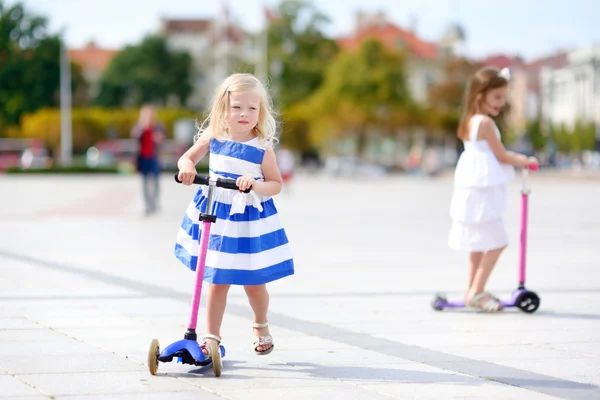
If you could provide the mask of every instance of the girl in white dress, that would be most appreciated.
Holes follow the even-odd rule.
[[[493,67],[484,67],[476,72],[471,79],[467,88],[465,100],[465,109],[458,128],[458,136],[464,143],[464,150],[457,163],[454,179],[454,190],[451,201],[450,214],[452,221],[448,243],[451,249],[470,252],[469,279],[465,299],[467,306],[490,312],[501,310],[502,306],[497,297],[485,291],[485,285],[504,248],[508,245],[508,239],[503,220],[507,202],[506,185],[514,176],[514,166],[524,168],[537,163],[535,158],[508,151],[503,146],[500,133],[492,117],[497,116],[506,102],[510,74],[507,68],[500,70]]]

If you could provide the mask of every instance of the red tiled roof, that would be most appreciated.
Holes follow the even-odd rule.
[[[528,77],[528,87],[530,91],[538,92],[540,88],[539,79],[539,74],[542,68],[547,67],[553,69],[562,68],[567,64],[568,60],[567,53],[565,52],[559,52],[559,53],[546,57],[541,58],[533,61],[527,64],[526,66]]]
[[[216,33],[214,28],[215,26],[215,21],[211,19],[164,19],[162,29],[163,34],[167,35],[171,34],[192,33],[204,34],[210,37],[214,41],[216,41],[215,37]],[[242,41],[246,33],[233,24],[229,23],[227,26],[227,35],[230,40],[238,43]]]
[[[538,72],[544,67],[556,68],[560,68],[564,67],[567,63],[567,52],[561,52],[556,54],[546,57],[541,58],[533,61],[527,64],[526,67],[529,72]]]
[[[163,29],[164,33],[203,33],[211,29],[213,25],[213,21],[209,19],[164,19],[163,22]]]
[[[264,6],[263,7],[264,15],[270,23],[271,22],[276,22],[280,20],[282,20],[281,19],[280,15],[276,11],[271,8]]]
[[[498,68],[513,67],[521,67],[525,65],[524,60],[516,55],[516,57],[512,56],[504,55],[501,54],[497,55],[493,55],[486,58],[481,61],[483,65],[489,66],[493,66]]]
[[[432,60],[438,57],[439,49],[437,45],[422,40],[412,33],[389,22],[381,25],[372,25],[361,30],[355,35],[338,39],[338,44],[342,49],[349,50],[354,50],[358,49],[363,41],[370,38],[376,38],[385,45],[391,48],[401,48],[403,45],[409,53],[420,58],[425,59]]]
[[[245,32],[240,29],[234,25],[230,24],[227,27],[227,37],[232,41],[238,43],[242,42],[245,36]]]
[[[70,60],[82,66],[84,69],[89,68],[104,70],[113,58],[119,51],[117,50],[102,49],[97,47],[94,43],[90,43],[84,49],[72,49],[68,51],[68,53]]]

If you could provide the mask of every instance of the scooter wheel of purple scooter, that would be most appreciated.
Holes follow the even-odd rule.
[[[516,304],[519,309],[526,313],[534,313],[539,307],[541,302],[539,297],[536,293],[529,291],[524,291],[518,296]]]
[[[158,370],[158,366],[159,362],[158,358],[160,354],[160,347],[158,339],[153,339],[150,345],[147,362],[149,371],[151,375],[155,375]]]
[[[431,304],[433,309],[437,311],[440,311],[444,309],[444,304],[448,303],[447,302],[447,298],[444,296],[440,294],[438,294],[432,302]]]

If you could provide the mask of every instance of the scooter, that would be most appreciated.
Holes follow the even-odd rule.
[[[175,357],[179,363],[204,367],[212,364],[214,375],[220,377],[222,370],[222,360],[226,352],[224,347],[211,340],[206,343],[209,356],[204,355],[197,341],[196,327],[207,253],[211,227],[212,223],[216,222],[216,217],[213,213],[213,207],[214,189],[218,187],[235,190],[239,190],[235,180],[221,178],[213,179],[207,176],[195,175],[194,184],[204,185],[208,186],[206,213],[200,213],[199,219],[203,224],[199,247],[199,253],[195,278],[195,286],[193,295],[190,319],[183,339],[168,345],[164,350],[160,351],[160,345],[157,339],[152,339],[149,350],[147,362],[150,374],[155,375],[158,370],[159,362],[171,362]],[[181,182],[176,174],[174,179],[180,184]],[[244,193],[248,193],[251,189],[247,189]]]
[[[522,311],[526,313],[534,313],[540,306],[540,298],[535,292],[528,290],[525,286],[526,259],[528,215],[528,198],[530,191],[527,185],[527,181],[529,170],[535,171],[539,168],[537,164],[533,164],[528,168],[522,170],[521,210],[520,252],[519,250],[519,283],[518,287],[513,293],[511,299],[507,301],[501,300],[502,308],[518,307]],[[434,310],[440,311],[444,309],[451,309],[466,308],[465,301],[448,301],[444,294],[438,294],[431,304]]]

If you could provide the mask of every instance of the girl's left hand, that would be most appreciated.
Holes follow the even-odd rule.
[[[242,176],[237,178],[236,183],[240,191],[244,191],[252,187],[256,181],[255,180],[252,176]]]

